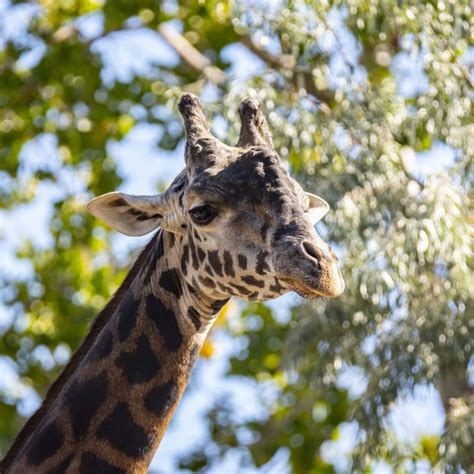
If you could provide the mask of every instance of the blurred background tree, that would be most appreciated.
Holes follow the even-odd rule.
[[[240,304],[232,317],[222,318],[218,329],[233,343],[225,379],[250,382],[261,396],[254,403],[261,408],[258,416],[240,417],[230,397],[217,398],[207,413],[207,436],[179,462],[184,471],[210,470],[231,453],[242,471],[313,473],[362,471],[387,472],[474,472],[473,311],[472,237],[473,211],[470,197],[473,174],[474,128],[472,119],[474,15],[469,0],[420,1],[370,0],[253,2],[145,0],[82,0],[23,2],[0,1],[0,186],[2,247],[0,368],[5,375],[0,383],[0,450],[4,450],[86,333],[89,323],[123,278],[132,257],[129,246],[119,252],[113,234],[83,212],[89,197],[118,189],[141,149],[126,146],[128,138],[138,131],[152,130],[153,148],[182,158],[182,130],[176,114],[176,101],[183,89],[201,95],[213,115],[215,133],[230,144],[238,134],[237,106],[244,95],[259,99],[268,117],[280,155],[308,189],[328,199],[333,210],[317,228],[339,253],[347,285],[346,295],[332,302],[302,302],[293,297],[275,305]],[[397,431],[397,403],[423,387],[439,395],[442,426],[435,434],[402,438]],[[36,230],[38,215],[22,211],[46,195],[48,231]],[[44,237],[24,239],[15,234],[18,225]],[[203,356],[213,357],[212,336]],[[163,176],[152,185],[162,187],[171,176]],[[345,449],[337,444],[344,437],[349,440]],[[125,148],[126,160],[116,158]]]

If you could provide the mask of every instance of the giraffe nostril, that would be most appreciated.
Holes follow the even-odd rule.
[[[302,244],[303,252],[304,253],[320,262],[323,257],[323,255],[322,251],[315,246],[315,245],[308,241],[304,241]]]

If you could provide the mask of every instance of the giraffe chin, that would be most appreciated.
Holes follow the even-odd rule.
[[[310,300],[314,300],[322,297],[320,294],[312,292],[309,292],[309,291],[305,289],[306,290],[296,289],[296,287],[293,291],[303,298],[306,299]]]
[[[281,280],[288,284],[289,288],[300,296],[306,299],[313,300],[319,298],[328,298],[330,299],[338,297],[343,291],[334,291],[330,290],[324,291],[315,286],[309,286],[305,285],[298,281],[288,278],[286,278]]]

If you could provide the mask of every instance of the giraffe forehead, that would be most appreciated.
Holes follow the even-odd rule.
[[[191,186],[190,190],[203,194],[214,195],[214,201],[222,200],[227,205],[238,205],[243,202],[255,205],[264,204],[268,206],[276,205],[280,208],[282,203],[289,205],[299,203],[288,173],[280,163],[278,156],[274,152],[258,147],[256,147],[221,166],[213,166],[196,177]]]

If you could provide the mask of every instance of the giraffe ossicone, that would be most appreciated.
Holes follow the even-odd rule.
[[[113,192],[94,199],[87,206],[92,214],[121,233],[133,236],[156,231],[115,296],[98,316],[88,336],[49,391],[40,409],[25,425],[1,464],[0,472],[105,472],[116,473],[145,472],[182,394],[202,343],[220,308],[233,296],[252,301],[264,301],[294,290],[304,297],[337,297],[344,291],[344,284],[335,256],[329,245],[318,236],[313,225],[328,212],[329,206],[322,198],[304,191],[282,165],[274,147],[267,123],[257,102],[248,98],[240,105],[241,129],[237,146],[228,146],[212,136],[197,97],[185,93],[178,104],[186,130],[185,168],[162,195],[142,196]]]

